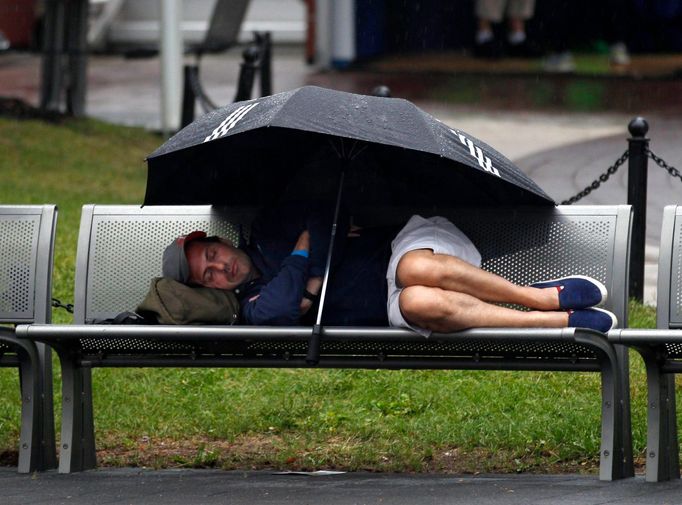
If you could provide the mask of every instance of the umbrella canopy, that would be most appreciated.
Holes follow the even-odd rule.
[[[346,173],[344,203],[351,208],[369,202],[429,205],[433,207],[485,205],[554,205],[554,201],[508,159],[485,143],[462,131],[451,128],[406,100],[353,94],[310,86],[227,106],[205,115],[179,132],[148,157],[148,180],[144,205],[187,204],[263,204],[277,199],[333,195],[338,181],[337,173]]]

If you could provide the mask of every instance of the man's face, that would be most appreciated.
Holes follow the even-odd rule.
[[[190,283],[212,288],[231,290],[254,277],[255,269],[248,255],[243,251],[223,242],[192,241],[184,248],[190,271]]]

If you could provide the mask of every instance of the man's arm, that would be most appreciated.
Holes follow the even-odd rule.
[[[294,325],[298,323],[301,315],[301,301],[308,276],[308,256],[310,239],[308,231],[303,231],[299,237],[292,253],[282,262],[282,266],[278,274],[265,285],[258,294],[247,301],[243,308],[243,316],[248,324],[261,325]]]

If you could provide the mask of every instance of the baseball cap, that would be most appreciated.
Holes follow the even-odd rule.
[[[162,269],[163,276],[170,278],[185,284],[189,284],[190,272],[188,262],[185,252],[185,248],[191,241],[206,238],[207,234],[202,231],[194,231],[189,234],[177,237],[173,242],[166,247],[163,254]]]

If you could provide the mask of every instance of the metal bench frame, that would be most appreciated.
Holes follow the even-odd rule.
[[[682,206],[673,205],[664,207],[658,267],[657,302],[657,330],[639,330],[635,329],[613,330],[608,335],[610,341],[616,344],[624,344],[637,350],[642,357],[646,366],[648,395],[647,415],[646,480],[650,482],[664,481],[679,478],[680,472],[675,391],[675,373],[682,373],[682,311]]]
[[[55,449],[51,352],[46,345],[16,338],[15,329],[8,324],[51,323],[51,288],[54,242],[57,218],[57,208],[53,205],[0,205],[0,250],[6,248],[0,256],[0,296],[5,295],[5,299],[0,301],[0,336],[0,367],[18,367],[20,379],[21,397],[21,419],[18,472],[25,473],[56,468],[57,464]]]
[[[428,340],[410,330],[394,328],[323,327],[320,361],[312,367],[305,359],[312,327],[93,326],[87,322],[134,308],[146,291],[150,277],[159,274],[162,248],[176,235],[200,227],[223,235],[225,223],[249,223],[253,211],[195,206],[173,207],[85,206],[82,214],[76,277],[75,325],[28,325],[18,328],[19,337],[51,343],[60,355],[63,381],[63,409],[60,472],[78,471],[96,467],[92,406],[91,373],[92,367],[217,367],[441,369],[533,370],[600,372],[602,381],[602,414],[600,462],[600,479],[609,480],[632,476],[627,349],[611,345],[602,333],[584,329],[476,329],[450,334],[434,334]],[[609,307],[624,322],[627,316],[627,275],[631,211],[629,205],[590,207],[561,207],[554,209],[494,209],[471,211],[458,210],[450,217],[476,242],[484,257],[484,267],[499,272],[507,267],[517,282],[529,282],[551,275],[567,275],[573,269],[601,277],[611,292]],[[122,236],[135,245],[121,246]],[[114,265],[106,258],[124,258]],[[511,228],[498,234],[500,227]],[[103,292],[111,290],[109,300]],[[144,260],[148,267],[137,264]]]

